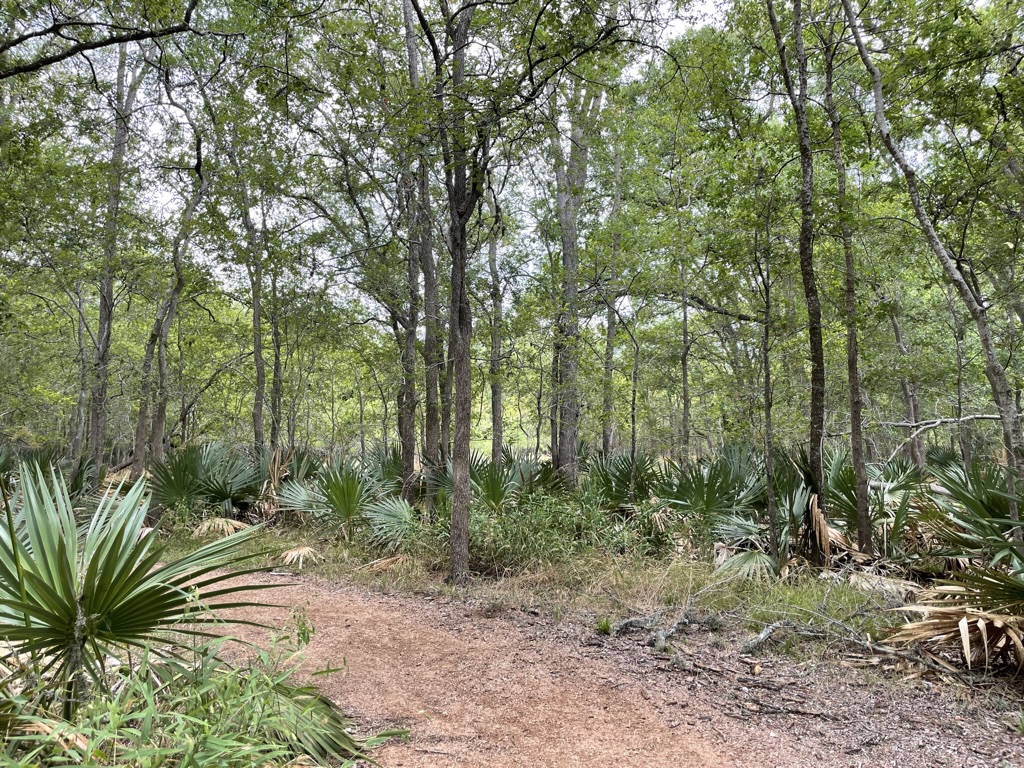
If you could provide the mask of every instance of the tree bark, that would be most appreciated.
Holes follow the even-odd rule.
[[[766,0],[771,25],[779,57],[782,75],[795,118],[801,167],[799,257],[801,276],[808,316],[808,332],[811,369],[811,395],[808,454],[809,466],[820,511],[825,512],[823,457],[825,379],[821,311],[813,260],[814,228],[813,193],[814,189],[813,166],[813,153],[807,109],[808,97],[808,69],[804,41],[803,12],[803,0],[795,0],[793,8],[793,40],[798,82],[794,83],[787,50],[776,15],[773,0]],[[808,553],[813,564],[824,564],[824,552],[820,543],[812,536],[808,536]],[[805,520],[805,527],[810,531],[810,517]]]
[[[152,457],[152,447],[156,441],[156,417],[150,425],[149,413],[150,399],[154,404],[154,415],[160,413],[160,402],[166,403],[166,344],[170,329],[174,321],[180,296],[186,284],[183,255],[187,246],[195,213],[208,187],[208,182],[201,172],[201,143],[197,142],[197,183],[183,210],[177,231],[171,245],[171,258],[174,270],[174,275],[159,307],[145,347],[141,376],[138,419],[136,425],[131,476],[134,480],[141,475],[147,463],[147,459]],[[161,367],[163,375],[157,383],[157,391],[153,393],[152,369],[158,346],[162,350],[164,361]],[[166,411],[164,406],[158,443],[163,443],[162,426]]]
[[[858,52],[871,78],[876,124],[885,146],[903,175],[913,209],[928,244],[974,321],[985,361],[985,370],[999,415],[1008,457],[1011,491],[1020,468],[1024,463],[1024,433],[1006,370],[999,358],[987,315],[988,305],[964,276],[953,256],[943,243],[920,197],[915,170],[893,137],[886,115],[881,72],[875,64],[863,40],[851,0],[842,0],[845,12],[853,33]],[[1011,501],[1009,510],[1012,519],[1018,519],[1017,504]]]
[[[253,427],[253,441],[257,454],[263,450],[265,443],[264,418],[264,407],[266,392],[266,364],[263,352],[263,312],[262,301],[264,258],[264,231],[258,230],[251,216],[252,200],[242,167],[233,147],[229,147],[226,152],[235,174],[241,196],[241,216],[249,253],[245,264],[250,286],[252,309],[252,329],[255,382],[251,415]]]
[[[485,124],[469,126],[465,71],[470,27],[477,6],[471,2],[451,14],[447,13],[444,25],[446,54],[438,45],[432,29],[415,0],[410,1],[422,29],[429,39],[434,60],[434,91],[439,113],[438,131],[444,159],[445,179],[449,218],[447,236],[451,259],[451,296],[449,357],[451,366],[449,385],[454,387],[454,437],[452,447],[453,485],[450,532],[450,581],[463,584],[469,577],[470,444],[472,411],[471,378],[471,347],[472,319],[468,280],[468,259],[467,227],[481,197],[490,153],[489,133]]]
[[[490,276],[490,290],[491,308],[489,377],[490,375],[492,438],[491,453],[492,463],[500,463],[502,459],[503,441],[503,397],[502,364],[503,306],[501,282],[497,264],[498,241],[501,231],[501,212],[492,193],[490,204],[492,220],[492,230],[488,246],[488,264]]]
[[[555,117],[552,143],[556,188],[556,204],[559,222],[562,257],[562,294],[557,329],[560,346],[557,397],[559,420],[556,465],[568,487],[575,487],[578,479],[578,462],[577,451],[580,398],[577,379],[579,353],[578,216],[588,172],[589,143],[602,96],[600,89],[576,81],[569,109],[570,129],[568,158],[563,149]]]
[[[844,290],[851,431],[851,457],[855,478],[855,498],[857,518],[858,550],[869,555],[873,553],[873,534],[869,510],[868,481],[864,455],[863,422],[863,403],[860,385],[856,298],[856,276],[853,239],[847,191],[847,173],[842,151],[841,119],[834,101],[833,85],[835,56],[838,44],[828,40],[825,45],[825,104],[831,128],[832,157],[837,179],[837,202],[844,256],[845,276]]]
[[[605,298],[606,304],[606,315],[605,344],[603,369],[602,428],[602,454],[606,456],[610,454],[613,448],[614,430],[614,366],[615,344],[618,320],[614,304],[615,299],[614,294]]]
[[[103,235],[103,258],[99,286],[99,308],[97,328],[95,337],[89,412],[89,454],[95,481],[102,472],[106,434],[110,355],[116,299],[114,289],[116,264],[119,250],[120,214],[126,157],[130,133],[130,123],[136,98],[148,65],[145,51],[141,62],[130,72],[128,64],[128,43],[120,43],[118,47],[118,62],[115,91],[113,100],[114,122]]]
[[[901,394],[904,404],[905,415],[907,422],[912,424],[920,421],[920,405],[915,384],[906,374],[901,373],[900,380]],[[898,352],[903,361],[904,368],[911,357],[911,350],[905,339],[896,300],[890,308],[889,316]],[[912,436],[911,430],[905,430],[905,434],[908,439],[907,450],[911,459],[920,471],[925,468],[925,454],[920,436]]]

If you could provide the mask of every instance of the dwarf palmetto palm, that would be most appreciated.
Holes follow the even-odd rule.
[[[38,673],[63,691],[66,713],[76,699],[75,691],[82,673],[100,683],[107,658],[122,659],[127,650],[156,644],[174,650],[190,637],[207,635],[204,626],[217,620],[204,607],[205,602],[264,586],[222,585],[227,578],[259,569],[231,569],[255,554],[240,552],[240,547],[260,534],[256,526],[206,545],[181,559],[161,564],[164,553],[155,531],[144,528],[148,504],[141,481],[120,498],[110,492],[82,527],[78,526],[67,488],[52,469],[49,483],[40,467],[22,466],[18,497],[6,510],[6,523],[0,531],[0,638],[13,645],[16,653],[34,655]],[[219,603],[225,608],[253,605],[249,602]]]
[[[991,566],[1004,565],[1017,572],[1024,570],[1024,546],[1011,534],[1020,524],[1011,517],[1011,502],[1021,503],[1022,499],[1009,491],[1005,470],[997,465],[975,465],[966,469],[958,466],[933,467],[933,471],[938,486],[945,493],[933,493],[932,498],[943,514],[932,518],[932,527],[945,545],[942,553],[948,556],[981,560]]]
[[[380,496],[381,486],[373,477],[364,474],[349,463],[339,463],[323,470],[313,482],[304,483],[293,481],[285,482],[278,494],[278,500],[282,509],[308,513],[320,522],[337,526],[345,537],[350,539],[354,534],[356,524],[368,506]]]

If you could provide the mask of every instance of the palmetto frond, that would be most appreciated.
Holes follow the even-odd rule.
[[[49,483],[39,467],[22,466],[19,498],[15,500],[13,512],[0,532],[0,637],[21,652],[47,659],[41,672],[72,687],[81,670],[101,680],[103,660],[108,657],[121,658],[125,649],[180,643],[182,636],[205,634],[202,626],[215,620],[204,608],[208,601],[264,586],[221,586],[239,564],[256,554],[240,554],[239,548],[259,535],[259,527],[248,528],[211,543],[178,560],[162,563],[163,551],[155,530],[143,534],[148,505],[142,481],[131,487],[121,499],[113,492],[104,497],[92,517],[79,528],[66,487],[52,470]],[[225,608],[251,603],[227,603]]]

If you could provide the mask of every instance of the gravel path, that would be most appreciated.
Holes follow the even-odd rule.
[[[361,588],[300,577],[287,586],[261,594],[283,607],[246,611],[247,618],[282,627],[293,608],[303,608],[316,633],[304,653],[306,671],[342,666],[344,670],[316,680],[324,692],[352,714],[365,732],[397,727],[410,729],[409,741],[391,743],[373,752],[382,768],[548,766],[676,768],[763,767],[1024,766],[1024,739],[995,718],[936,684],[896,682],[866,685],[854,671],[768,656],[755,662],[738,656],[737,643],[696,627],[675,642],[680,652],[674,659],[646,648],[641,635],[605,638],[577,621],[554,623],[530,612],[498,610],[441,597],[381,594]],[[261,637],[259,630],[245,629],[237,633],[254,640]],[[262,574],[249,580],[283,579]]]

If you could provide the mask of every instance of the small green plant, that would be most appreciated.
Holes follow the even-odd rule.
[[[598,616],[595,622],[595,628],[598,634],[607,636],[612,634],[612,619],[608,616]]]
[[[204,628],[217,620],[205,607],[205,601],[265,587],[248,585],[223,586],[227,578],[250,571],[235,568],[255,555],[240,550],[260,533],[252,527],[204,546],[179,559],[163,562],[163,548],[155,530],[145,527],[148,505],[143,482],[138,482],[121,498],[113,491],[103,498],[90,518],[79,527],[66,485],[51,468],[49,482],[40,467],[22,464],[17,497],[4,501],[5,525],[0,528],[0,638],[12,646],[14,653],[33,658],[32,670],[63,704],[64,718],[69,716],[88,686],[100,683],[111,660],[126,662],[132,650],[155,646],[186,649],[189,639],[205,635]],[[230,602],[223,607],[251,606],[249,602]]]

